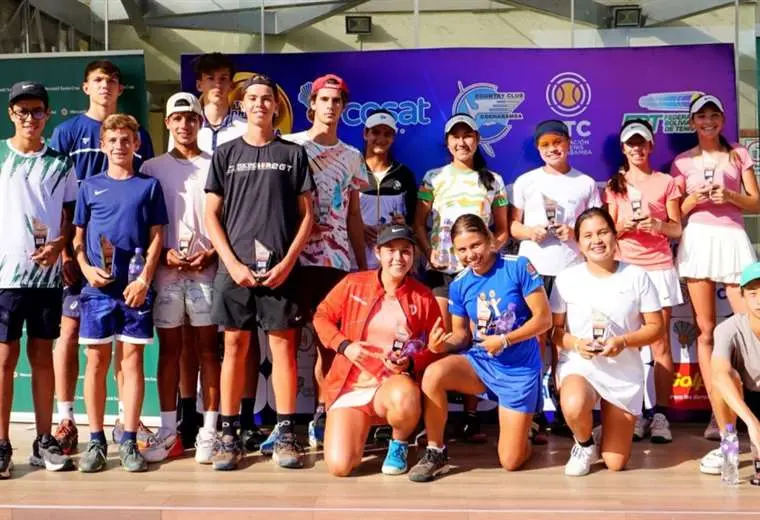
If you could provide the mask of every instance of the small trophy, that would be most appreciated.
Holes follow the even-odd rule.
[[[593,309],[592,314],[592,350],[596,352],[600,352],[604,350],[604,340],[606,339],[608,328],[608,318],[602,313]]]
[[[558,226],[557,221],[558,205],[557,201],[550,198],[545,195],[542,195],[544,208],[548,226],[549,231],[553,233],[553,230]]]
[[[272,252],[258,240],[254,240],[254,276],[261,277],[267,272],[270,267],[270,261],[272,256]]]
[[[194,243],[195,243],[195,233],[189,232],[191,233],[185,233],[179,237],[178,242],[178,252],[181,258],[184,259],[191,255]]]
[[[411,337],[406,327],[405,321],[401,320],[397,322],[395,336],[391,349],[388,355],[388,358],[391,362],[396,363],[407,354],[405,351],[408,343]]]
[[[714,180],[716,168],[716,164],[711,157],[703,153],[703,172],[705,183],[713,189],[714,184]]]
[[[113,245],[104,235],[99,235],[99,245],[102,267],[109,277],[113,276],[112,270],[115,252],[115,249]]]
[[[35,251],[43,247],[47,241],[48,231],[48,226],[38,219],[32,216],[32,232],[34,241],[34,245]]]

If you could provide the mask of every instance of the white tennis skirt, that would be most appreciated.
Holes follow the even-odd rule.
[[[677,256],[677,268],[681,278],[702,279],[708,279],[718,283],[738,284],[742,270],[757,260],[754,248],[744,230],[736,228],[715,226],[695,222],[686,224],[679,246]]]
[[[680,305],[684,302],[680,284],[678,272],[675,267],[659,270],[650,270],[646,272],[658,292],[659,300],[662,307],[672,307]]]

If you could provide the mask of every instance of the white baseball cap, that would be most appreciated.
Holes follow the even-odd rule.
[[[450,133],[454,126],[461,123],[466,125],[473,130],[477,132],[479,131],[478,125],[474,118],[467,114],[462,113],[458,113],[451,116],[448,120],[445,125],[445,134]]]
[[[368,117],[365,123],[365,128],[370,129],[376,126],[385,125],[391,128],[395,132],[397,132],[397,124],[393,116],[386,112],[376,112]]]
[[[654,139],[652,133],[647,126],[643,124],[638,122],[634,122],[625,126],[622,131],[620,137],[621,143],[625,143],[634,136],[638,135],[642,137],[647,141],[651,143]]]
[[[724,113],[725,111],[721,102],[718,98],[712,95],[706,94],[695,99],[692,103],[690,107],[689,112],[690,116],[695,114],[701,110],[704,106],[710,103],[714,104],[721,113]]]
[[[166,117],[168,117],[175,113],[186,112],[194,112],[203,118],[203,111],[197,97],[190,93],[184,92],[180,92],[172,95],[167,102],[166,107]]]

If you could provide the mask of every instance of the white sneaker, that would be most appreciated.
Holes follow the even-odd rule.
[[[651,422],[651,442],[658,444],[663,444],[672,442],[672,435],[668,420],[663,413],[655,413]]]
[[[649,418],[641,414],[636,419],[633,435],[633,441],[640,441],[646,437],[651,434],[651,422]]]
[[[711,415],[711,419],[709,423],[704,432],[704,438],[708,440],[717,441],[721,440],[720,434],[720,430],[718,426],[714,415]]]
[[[565,476],[583,476],[589,473],[592,465],[599,459],[599,451],[596,444],[588,447],[583,447],[576,442],[571,449],[571,455],[565,467]]]
[[[713,475],[720,475],[723,466],[724,458],[720,448],[716,448],[707,453],[706,455],[701,458],[699,468],[702,473]]]
[[[195,461],[200,464],[212,464],[214,449],[217,438],[216,432],[213,430],[201,428],[196,436],[195,449],[196,447],[195,456]]]

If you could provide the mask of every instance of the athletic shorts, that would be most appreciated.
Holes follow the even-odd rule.
[[[80,320],[79,343],[83,345],[97,345],[111,342],[115,340],[133,344],[150,344],[153,340],[153,318],[152,311],[154,300],[154,289],[149,289],[144,303],[139,307],[135,308],[127,306],[122,295],[118,292],[118,296],[107,294],[89,286],[85,286],[82,290],[80,296]]]
[[[79,309],[80,301],[79,301],[82,288],[81,282],[71,286],[65,286],[63,289],[63,302],[62,315],[75,320],[80,319],[80,307]]]
[[[543,409],[542,380],[541,368],[505,365],[496,358],[489,356],[485,349],[472,347],[463,354],[486,389],[479,397],[496,401],[502,407],[524,413],[533,413]]]
[[[338,397],[330,407],[328,411],[328,418],[330,412],[337,409],[346,408],[356,409],[366,415],[370,420],[371,425],[376,426],[387,424],[387,420],[379,416],[376,412],[374,406],[374,398],[380,386],[372,387],[350,390],[343,393]]]
[[[744,399],[745,403],[755,417],[760,417],[760,392],[752,391],[746,388],[743,389]]]
[[[171,281],[163,283],[157,280],[155,285],[156,295],[153,311],[154,324],[156,328],[178,328],[188,322],[192,327],[200,327],[214,325],[211,316],[213,293],[213,281],[202,281],[188,277],[179,277]]]
[[[321,266],[305,266],[300,268],[298,278],[302,281],[299,291],[299,298],[303,311],[308,314],[307,319],[311,318],[319,304],[324,300],[327,295],[341,280],[347,276],[348,272],[336,268]]]
[[[283,330],[299,327],[304,323],[297,292],[299,275],[296,268],[282,285],[274,290],[263,287],[248,288],[237,285],[227,272],[217,272],[213,287],[213,296],[211,315],[212,323],[228,328],[232,328],[254,332],[260,328],[265,332]]]
[[[0,289],[0,342],[7,343],[21,339],[24,323],[26,323],[27,337],[48,340],[53,340],[59,337],[62,306],[62,290],[58,288],[12,288],[10,289]]]
[[[432,291],[435,297],[440,298],[448,298],[449,287],[456,276],[456,274],[450,274],[434,270],[428,270],[425,274],[425,278],[424,282]]]

